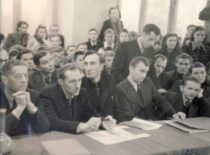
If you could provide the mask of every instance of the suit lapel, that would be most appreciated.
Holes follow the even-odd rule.
[[[139,96],[135,89],[133,87],[127,79],[125,82],[125,84],[127,88],[126,87],[126,92],[129,97],[129,98],[132,102],[141,106],[141,107],[145,107],[144,106],[141,101]]]

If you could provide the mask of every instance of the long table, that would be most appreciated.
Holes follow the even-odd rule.
[[[141,131],[140,129],[132,128],[128,128],[132,132],[142,132],[147,133],[151,135],[150,137],[133,140],[111,145],[105,145],[94,140],[82,134],[76,135],[66,133],[58,132],[54,132],[56,131],[46,133],[42,135],[31,136],[27,136],[15,137],[13,140],[14,147],[10,155],[43,155],[43,149],[40,142],[48,140],[71,139],[75,139],[92,153],[92,155],[118,155],[116,154],[123,155],[157,155],[210,155],[210,132],[202,133],[190,134],[174,128],[168,125],[164,124],[160,129],[149,131]]]

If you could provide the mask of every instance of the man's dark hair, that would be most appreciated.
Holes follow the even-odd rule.
[[[189,77],[184,78],[181,83],[182,86],[185,86],[186,85],[188,81],[194,82],[198,84],[200,84],[200,82],[196,77],[192,76],[187,76]]]
[[[188,54],[186,53],[182,53],[180,54],[176,57],[175,61],[178,62],[178,60],[182,58],[182,59],[186,59],[190,60],[190,64],[194,63],[193,62],[193,58]]]
[[[195,68],[204,68],[206,72],[206,68],[205,65],[201,63],[196,61],[196,62],[193,63],[191,67],[191,70],[190,70],[192,74],[192,70]]]
[[[150,62],[149,61],[146,57],[140,56],[133,58],[130,63],[129,66],[136,67],[137,64],[141,62],[146,66],[150,66]]]
[[[60,79],[64,80],[65,78],[65,73],[67,70],[71,71],[78,70],[77,66],[73,63],[70,63],[66,64],[59,69],[57,73],[58,79]]]
[[[49,53],[49,50],[45,49],[47,50],[42,50],[36,53],[35,54],[33,57],[34,64],[38,66],[40,65],[40,59],[45,56]]]
[[[19,21],[17,24],[16,30],[18,33],[18,28],[19,28],[23,25],[27,25],[28,28],[29,24],[27,22],[23,21]]]
[[[160,58],[164,61],[167,61],[168,60],[166,56],[162,54],[156,54],[154,57],[154,65],[155,63],[156,62],[158,58]]]
[[[23,55],[26,54],[32,54],[33,55],[32,51],[27,49],[24,50],[20,53],[17,54],[17,59],[20,60],[21,60]]]
[[[77,51],[74,53],[73,60],[76,61],[77,57],[81,55],[83,55],[84,57],[85,53],[84,51]]]
[[[92,55],[96,55],[100,58],[99,59],[100,64],[104,64],[104,58],[101,57],[100,54],[99,54],[94,51],[89,50],[89,52],[88,50],[84,56],[84,60],[87,56]]]
[[[8,61],[4,64],[4,65],[2,69],[2,75],[5,76],[9,74],[7,73],[11,71],[13,67],[18,66],[26,66],[27,68],[27,65],[23,62],[19,60],[10,60]]]
[[[160,35],[160,29],[157,25],[153,24],[146,24],[143,29],[143,32],[147,34],[150,34],[150,32],[154,32],[156,35]]]
[[[11,59],[11,57],[16,56],[20,53],[22,53],[25,49],[26,48],[20,45],[15,45],[11,47],[9,51],[9,59]]]

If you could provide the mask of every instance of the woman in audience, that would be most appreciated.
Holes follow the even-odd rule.
[[[191,41],[188,45],[184,45],[182,48],[183,52],[185,52],[189,54],[193,59],[193,61],[197,61],[200,62],[206,66],[207,64],[210,60],[210,47],[205,43],[207,36],[207,34],[204,28],[205,27],[200,26],[196,26],[193,32],[192,31]]]
[[[115,38],[116,40],[114,41],[118,41],[119,39],[120,34],[123,29],[123,23],[120,19],[121,17],[119,9],[116,7],[111,7],[109,10],[109,19],[105,20],[101,29],[99,37],[99,38],[102,42],[104,38],[104,32],[109,28],[113,29],[115,34]]]
[[[45,26],[39,25],[37,28],[35,33],[34,36],[30,37],[30,38],[27,44],[27,49],[32,50],[33,53],[36,53],[37,50],[40,46],[45,45],[50,46],[50,42],[49,42],[47,34],[47,30]]]
[[[162,43],[162,47],[160,51],[156,53],[161,54],[162,54],[166,56],[168,60],[167,67],[166,65],[165,71],[169,71],[175,69],[175,60],[176,56],[178,56],[181,52],[180,48],[177,34],[171,33],[168,34],[163,37]]]

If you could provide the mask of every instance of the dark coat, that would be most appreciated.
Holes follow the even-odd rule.
[[[123,81],[119,84],[117,86],[115,99],[116,104],[115,111],[115,116],[118,122],[127,121],[128,121],[134,118],[134,117],[138,117],[144,119],[150,119],[155,120],[160,119],[157,117],[168,116],[172,116],[175,112],[173,108],[155,88],[150,78],[147,78],[142,82],[141,87],[142,93],[141,97],[131,84],[127,79]],[[157,112],[156,107],[160,112],[161,110],[161,114],[157,114]]]
[[[113,30],[115,34],[116,40],[120,39],[119,38],[120,33],[123,29],[123,23],[120,19],[117,23],[114,24],[111,20],[112,19],[107,19],[109,20],[105,20],[102,26],[99,36],[99,40],[103,41],[104,39],[104,32],[109,28],[113,29]]]
[[[39,91],[42,91],[40,90],[46,87],[54,84],[57,83],[57,71],[55,70],[52,74],[51,81],[50,83],[46,83],[44,80],[42,75],[40,71],[36,70],[30,75],[29,74],[29,79],[28,88]]]
[[[167,72],[166,71],[166,75],[165,82],[166,82],[165,87],[166,90],[170,90],[171,88],[177,80],[183,80],[184,76],[184,75],[179,73],[175,70]]]
[[[191,41],[188,45],[184,45],[182,48],[183,52],[187,53],[188,54],[192,57],[194,62],[196,61],[200,62],[206,66],[207,64],[210,60],[210,46],[206,44],[203,44],[203,47],[194,49],[193,51],[192,47],[192,43]]]
[[[97,44],[94,46],[92,46],[92,45],[89,40],[87,43],[86,41],[87,48],[88,50],[92,50],[97,52],[99,48],[103,47],[103,43],[101,41],[97,41]]]
[[[196,97],[196,99],[195,97],[189,107],[189,112],[188,110],[187,116],[188,118],[197,117],[201,117],[203,116],[210,117],[210,105],[204,97],[200,98],[200,99]],[[183,111],[183,108],[184,106],[182,93],[180,93],[168,92],[167,94],[166,92],[165,98],[169,101],[176,111],[177,112]]]
[[[20,45],[24,47],[28,46],[27,45],[27,43],[29,39],[29,35],[28,33],[22,34],[15,32],[17,33],[13,33],[9,34],[8,35],[5,41],[3,48],[7,51],[9,52],[10,48],[15,45]]]
[[[40,104],[43,104],[45,108],[45,111],[50,123],[50,129],[53,130],[72,133],[76,133],[77,125],[78,127],[79,123],[88,121],[91,117],[96,116],[100,116],[90,102],[85,91],[82,88],[78,96],[74,96],[71,102],[71,105],[69,105],[68,100],[65,95],[60,85],[56,83],[56,85],[51,86],[42,90],[40,97]]]
[[[104,117],[105,117],[108,115],[113,115],[113,105],[114,107],[113,99],[115,87],[116,86],[114,81],[110,75],[103,73],[99,82],[99,96],[96,94],[94,84],[88,78],[84,77],[82,82],[82,86],[86,91],[88,95],[89,99],[95,108],[98,112],[99,113]]]
[[[39,104],[39,93],[33,90],[28,90],[26,91],[30,93],[31,102],[32,101],[38,109],[38,111],[34,114],[33,115],[29,114],[27,110],[25,109],[22,114],[20,118],[20,120],[15,117],[12,113],[12,112],[16,107],[16,103],[14,103],[14,107],[12,108],[9,107],[9,103],[6,97],[4,91],[4,87],[0,88],[0,108],[6,108],[7,112],[6,113],[6,133],[10,135],[10,136],[14,136],[26,134],[32,134],[33,132],[38,133],[42,133],[48,131],[49,127],[49,123],[47,117],[46,117],[43,109],[43,105]],[[32,131],[30,131],[29,126],[31,126]]]
[[[113,61],[112,70],[113,77],[114,77],[117,83],[121,82],[122,81],[128,76],[129,70],[129,64],[132,59],[138,56],[144,56],[148,58],[150,60],[152,60],[155,52],[154,53],[154,49],[152,47],[148,48],[147,47],[142,55],[142,53],[137,42],[137,40],[134,40],[120,44],[118,48],[116,49],[116,53]]]

